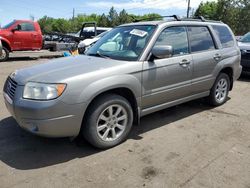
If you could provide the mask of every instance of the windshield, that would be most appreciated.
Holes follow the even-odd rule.
[[[16,21],[13,21],[8,24],[2,27],[2,29],[7,29],[12,26],[15,22]]]
[[[106,34],[91,47],[86,53],[86,55],[94,56],[107,57],[113,59],[130,61],[134,61],[138,60],[147,44],[155,29],[155,26],[149,25],[139,25],[135,26],[128,26],[118,27],[110,31]]]
[[[250,32],[246,34],[240,39],[240,42],[250,42]]]

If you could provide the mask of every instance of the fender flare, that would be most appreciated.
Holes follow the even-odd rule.
[[[120,88],[124,88],[128,89],[133,93],[135,98],[139,98],[141,95],[141,83],[135,76],[131,75],[117,75],[109,77],[93,82],[86,87],[84,89],[80,95],[79,99],[82,103],[83,102],[87,103],[87,105],[97,96],[100,94],[105,92],[109,90]]]

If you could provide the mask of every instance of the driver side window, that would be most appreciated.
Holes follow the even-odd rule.
[[[173,55],[175,56],[180,55],[184,55],[189,53],[188,40],[187,34],[186,27],[169,27],[171,28],[167,28],[164,30],[162,32],[159,36],[155,44],[155,46],[165,45],[170,46],[172,46],[173,50]]]
[[[35,31],[35,29],[33,23],[25,22],[19,24],[20,28],[19,29],[17,25],[15,28],[16,30],[21,31]]]

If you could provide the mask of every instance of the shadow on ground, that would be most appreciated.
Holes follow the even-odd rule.
[[[250,82],[250,73],[246,72],[242,72],[242,73],[239,79],[237,80],[245,82]]]
[[[26,56],[28,57],[9,57],[9,60],[8,58],[7,62],[10,61],[30,61],[35,60],[40,58],[36,57],[30,57]]]
[[[75,158],[82,158],[102,151],[94,148],[81,139],[78,139],[71,143],[68,138],[57,139],[47,138],[43,138],[32,135],[19,128],[16,122],[11,116],[0,121],[0,160],[11,167],[22,170],[35,169],[66,162]],[[163,126],[167,126],[168,124],[179,120],[191,115],[210,109],[206,103],[201,99],[160,111],[144,117],[141,120],[141,124],[133,127],[129,139],[139,140],[143,138],[140,136],[144,133]]]

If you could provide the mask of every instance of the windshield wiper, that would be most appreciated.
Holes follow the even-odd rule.
[[[99,57],[106,58],[110,58],[110,56],[105,54],[105,55],[100,53],[98,50],[96,53],[91,53],[86,55]]]

